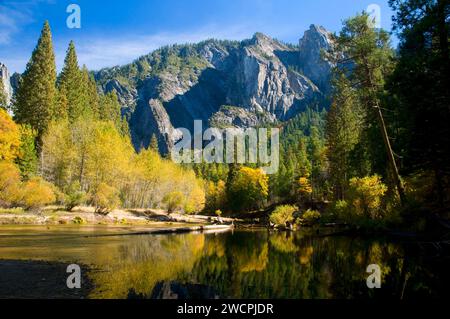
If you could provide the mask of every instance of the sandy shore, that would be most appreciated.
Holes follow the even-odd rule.
[[[39,212],[28,212],[18,209],[4,210],[0,210],[0,225],[55,225],[76,224],[99,225],[106,225],[155,226],[162,223],[175,223],[188,224],[205,225],[217,222],[217,218],[213,217],[194,215],[169,214],[162,210],[147,210],[143,209],[125,210],[115,210],[106,216],[95,214],[93,207],[78,207],[70,212],[65,211],[60,207],[53,206],[46,208]],[[222,222],[226,223],[230,223],[237,220],[221,218]]]

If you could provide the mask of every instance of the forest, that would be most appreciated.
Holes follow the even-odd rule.
[[[290,121],[276,124],[281,130],[280,168],[277,174],[267,175],[256,165],[195,164],[178,165],[159,152],[156,137],[152,138],[149,148],[137,152],[132,144],[127,122],[115,91],[105,94],[99,90],[92,73],[78,62],[75,44],[70,42],[61,72],[57,74],[50,24],[46,22],[10,105],[6,104],[6,96],[0,95],[0,206],[5,210],[18,207],[35,212],[48,205],[58,205],[69,211],[80,204],[95,207],[96,213],[105,215],[115,209],[158,208],[171,212],[254,218],[267,215],[269,224],[288,228],[316,224],[343,224],[371,230],[404,229],[415,231],[427,231],[449,219],[450,195],[450,160],[449,41],[449,3],[444,0],[390,0],[390,5],[395,12],[393,29],[399,40],[398,49],[393,48],[391,34],[381,29],[373,29],[368,22],[369,16],[364,12],[344,21],[340,32],[333,35],[334,49],[323,53],[323,58],[333,62],[333,89],[329,97],[330,109],[310,104],[306,110]]]

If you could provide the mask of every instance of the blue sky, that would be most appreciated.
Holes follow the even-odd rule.
[[[210,38],[241,40],[250,37],[257,31],[287,42],[296,43],[311,24],[319,24],[334,32],[339,30],[342,24],[342,20],[366,9],[369,4],[378,4],[381,8],[381,20],[383,28],[390,30],[392,12],[387,4],[387,0],[154,0],[77,0],[0,0],[0,61],[6,64],[12,72],[22,72],[37,41],[43,22],[48,19],[52,28],[58,69],[61,68],[68,42],[74,39],[81,64],[85,64],[91,69],[124,64],[163,45],[178,43],[196,42]],[[81,8],[81,29],[69,29],[66,24],[67,17],[66,8],[71,3],[78,4]]]

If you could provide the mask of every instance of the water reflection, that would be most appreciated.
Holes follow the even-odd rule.
[[[269,233],[265,231],[213,234],[199,234],[87,238],[83,237],[66,237],[27,241],[27,246],[21,245],[19,238],[0,238],[0,259],[32,259],[58,261],[76,261],[90,265],[91,269],[88,274],[94,285],[89,298],[290,298],[397,298],[449,297],[445,285],[450,282],[447,273],[449,262],[448,258],[427,258],[418,256],[416,247],[397,243],[342,237],[323,237],[311,236],[304,233]],[[366,287],[366,269],[369,264],[378,264],[382,270],[382,289],[371,290]],[[46,250],[38,249],[47,246]]]

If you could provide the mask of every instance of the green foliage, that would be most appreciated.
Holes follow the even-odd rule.
[[[403,170],[407,173],[413,175],[427,172],[433,180],[431,189],[426,200],[428,206],[437,206],[441,208],[450,206],[450,132],[448,123],[450,122],[450,97],[448,79],[450,72],[449,17],[449,5],[447,0],[440,0],[435,1],[427,0],[419,1],[411,0],[389,0],[391,7],[395,10],[394,23],[394,28],[400,40],[398,62],[387,87],[392,97],[389,101],[393,107],[392,117],[397,121],[393,129],[397,133],[395,141],[404,165]]]
[[[316,223],[321,217],[321,213],[317,211],[308,209],[302,216],[302,219],[308,223]]]
[[[326,172],[327,168],[325,140],[324,134],[326,115],[327,113],[325,109],[321,109],[315,105],[311,105],[303,112],[293,119],[286,123],[280,138],[281,145],[280,152],[280,167],[279,172],[270,178],[270,187],[271,199],[276,201],[291,200],[302,201],[317,197],[319,199],[326,195],[327,191]],[[298,184],[300,178],[307,178],[312,191],[305,196],[299,193]]]
[[[21,78],[18,89],[16,93],[16,100],[13,107],[15,119],[21,124],[28,124],[37,132],[38,140],[44,133],[51,119],[56,97],[56,90],[55,86],[56,78],[56,68],[51,33],[49,23],[45,22],[40,38],[30,60],[27,65],[26,69]]]
[[[354,152],[360,141],[364,123],[363,118],[363,113],[357,101],[356,90],[352,88],[348,80],[344,76],[340,76],[335,82],[335,86],[332,105],[328,114],[326,131],[327,141],[327,156],[330,164],[329,169],[330,177],[332,182],[334,197],[339,200],[345,198],[347,191],[347,184],[349,179],[356,174],[357,169],[353,165],[352,159]]]
[[[276,207],[276,208],[270,216],[269,218],[272,223],[279,226],[284,226],[288,223],[292,224],[294,221],[294,213],[298,212],[298,207],[289,205],[284,205]]]
[[[80,205],[86,201],[87,197],[87,196],[86,192],[82,191],[81,188],[80,184],[77,182],[73,182],[67,189],[65,193],[65,199],[64,201],[66,210],[68,211],[72,211],[72,209],[79,205]]]
[[[127,122],[124,120],[122,120],[121,113],[121,107],[117,95],[116,90],[110,92],[105,95],[101,96],[99,102],[99,116],[100,120],[105,121],[111,121],[122,135],[126,136],[129,132]]]
[[[37,132],[32,129],[29,125],[21,125],[20,127],[21,143],[19,151],[19,155],[15,162],[18,166],[21,172],[22,178],[26,180],[29,179],[37,174],[38,166],[38,159],[36,153],[35,143]]]
[[[67,116],[70,122],[72,123],[82,116],[85,116],[88,111],[87,98],[86,100],[87,86],[86,79],[84,79],[79,67],[74,43],[71,41],[69,45],[64,63],[64,66],[58,79],[59,92],[65,95],[64,103],[67,103]],[[59,108],[63,110],[63,107]]]

